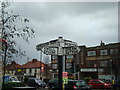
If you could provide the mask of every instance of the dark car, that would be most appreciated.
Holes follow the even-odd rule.
[[[71,89],[70,90],[72,89],[73,90],[90,90],[90,88],[88,84],[83,80],[68,80],[68,84],[65,85],[65,89],[67,90]]]
[[[47,84],[47,87],[50,89],[57,89],[58,87],[58,79],[50,79]]]
[[[69,90],[73,89],[74,90],[74,89],[77,90],[89,90],[90,88],[84,80],[68,80],[68,84],[65,84],[64,86],[65,90]],[[58,88],[58,79],[52,79],[48,81],[47,87],[50,89],[52,89],[57,90]],[[82,84],[82,85],[81,86],[81,84]]]
[[[46,83],[39,79],[35,78],[29,78],[27,82],[27,85],[33,87],[38,87],[36,88],[41,87],[45,88],[46,87]]]
[[[79,80],[68,80],[68,84],[65,84],[65,88],[66,90],[70,89],[74,89],[75,85],[76,87],[76,82]]]

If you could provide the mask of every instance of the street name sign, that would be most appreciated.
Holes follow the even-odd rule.
[[[79,53],[80,49],[77,44],[78,43],[73,42],[69,40],[64,40],[63,37],[58,37],[58,39],[50,41],[45,43],[39,44],[36,46],[36,48],[38,51],[42,51],[44,54],[49,55],[71,55]]]

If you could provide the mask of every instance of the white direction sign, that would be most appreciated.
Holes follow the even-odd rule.
[[[57,47],[53,47],[45,46],[42,50],[45,54],[50,55],[57,55],[58,48]],[[43,49],[44,49],[44,50],[43,51]]]
[[[38,51],[42,51],[44,54],[51,55],[70,55],[79,53],[80,50],[77,44],[78,43],[73,42],[69,40],[64,40],[63,37],[59,37],[58,39],[50,41],[46,43],[38,44],[36,47],[36,48]]]

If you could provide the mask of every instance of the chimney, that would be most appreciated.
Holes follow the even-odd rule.
[[[33,63],[37,61],[37,59],[33,59],[32,61]]]
[[[101,40],[100,46],[104,46],[106,44],[102,41]]]

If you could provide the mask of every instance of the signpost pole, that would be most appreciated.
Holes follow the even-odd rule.
[[[58,85],[59,89],[60,90],[62,90],[62,76],[63,64],[63,56],[59,56],[58,54],[58,83],[59,87]]]

